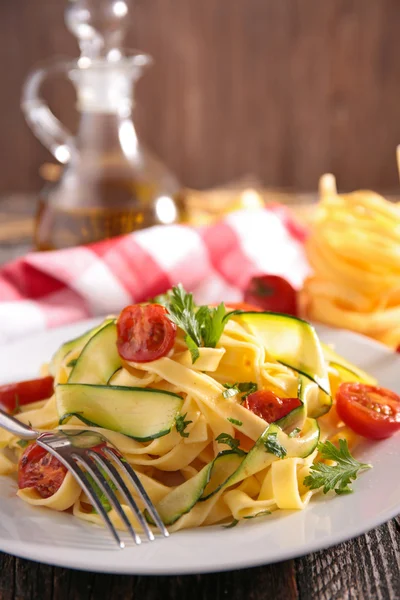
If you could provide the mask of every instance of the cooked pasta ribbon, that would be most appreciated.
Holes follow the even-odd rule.
[[[328,357],[311,327],[306,322],[280,316],[276,323],[269,316],[239,313],[231,315],[215,348],[201,348],[195,364],[180,332],[169,355],[149,362],[122,362],[115,350],[117,330],[112,317],[98,327],[61,347],[47,367],[56,380],[55,394],[47,401],[26,406],[17,418],[39,430],[72,429],[88,429],[101,433],[115,446],[138,474],[145,488],[171,531],[262,516],[279,509],[302,510],[314,494],[302,485],[311,465],[318,459],[316,448],[319,439],[342,434],[350,440],[350,434],[330,409],[330,389],[360,374],[337,355]],[[74,517],[101,525],[102,520],[69,472],[58,491],[48,498],[41,497],[35,487],[18,490],[18,497],[25,502],[59,511],[71,509]],[[276,423],[270,423],[247,407],[244,391],[246,386],[252,389],[269,390],[282,398],[298,398],[297,408]],[[0,430],[0,474],[13,474],[22,451],[18,438]],[[337,248],[336,225],[322,237],[329,241],[330,273],[337,269],[337,257],[331,260],[332,248]],[[373,225],[366,214],[358,215],[361,206],[368,208],[363,195],[361,203],[352,199],[354,219],[370,229]],[[323,209],[334,213],[339,225],[343,218],[341,203],[347,201],[334,196]],[[384,243],[380,248],[381,263],[393,265],[394,255]],[[115,511],[108,507],[110,520],[119,528],[125,528]],[[359,269],[363,256],[348,263],[349,273]],[[372,289],[381,272],[371,269],[369,284]],[[386,223],[389,213],[379,205],[382,223]],[[127,515],[135,522],[129,508],[124,505]],[[354,294],[358,299],[363,292],[355,289]],[[132,488],[139,507],[144,508]],[[373,206],[379,201],[369,198]],[[340,262],[346,253],[342,248]]]
[[[306,253],[313,272],[305,282],[301,297],[302,311],[308,318],[334,326],[352,330],[369,336],[394,348],[400,347],[400,206],[371,191],[361,190],[346,194],[337,194],[334,176],[326,173],[320,180],[320,200],[311,232],[306,244]]]

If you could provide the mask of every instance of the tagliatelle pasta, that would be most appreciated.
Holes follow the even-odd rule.
[[[315,221],[306,245],[307,256],[313,271],[313,275],[306,280],[301,296],[302,309],[307,318],[368,335],[394,348],[400,346],[400,206],[371,191],[360,190],[349,194],[337,194],[334,176],[327,174],[322,177],[320,183],[320,200]]]
[[[358,438],[340,420],[331,404],[331,391],[354,372],[330,364],[312,327],[305,322],[293,317],[268,313],[236,313],[227,318],[216,347],[199,347],[196,362],[185,344],[183,333],[179,331],[168,355],[149,362],[122,361],[117,351],[117,331],[115,321],[111,318],[90,332],[63,345],[48,366],[56,381],[55,393],[48,401],[26,406],[17,418],[39,430],[63,429],[74,430],[86,429],[100,432],[117,448],[137,473],[149,495],[171,531],[264,516],[278,509],[303,509],[316,490],[308,488],[304,482],[312,466],[322,459],[317,450],[317,442],[338,435],[354,446]],[[71,510],[75,517],[101,525],[102,521],[73,477],[68,472],[57,492],[44,498],[34,486],[18,490],[18,497],[25,502],[55,510]],[[296,408],[272,424],[250,409],[245,390],[253,394],[257,388],[275,394],[281,404],[295,398]],[[10,453],[17,459],[21,454],[20,440],[0,429],[0,474],[4,475],[17,470],[17,464],[5,454]],[[108,507],[110,519],[120,528],[124,527],[114,510]],[[124,506],[128,515],[135,521],[128,507]],[[144,508],[132,489],[139,506]]]

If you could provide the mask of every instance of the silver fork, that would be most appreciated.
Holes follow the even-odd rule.
[[[120,517],[136,544],[141,544],[141,538],[134,529],[114,491],[104,475],[105,473],[118,491],[122,494],[146,535],[149,541],[153,541],[155,537],[126,484],[116,467],[118,467],[143,501],[153,521],[165,537],[169,536],[168,532],[136,473],[119,452],[104,436],[96,432],[85,430],[63,430],[41,433],[27,426],[0,409],[0,427],[25,440],[34,440],[40,446],[57,458],[73,475],[90,500],[120,548],[124,548],[125,544],[121,539],[98,495],[94,482]]]

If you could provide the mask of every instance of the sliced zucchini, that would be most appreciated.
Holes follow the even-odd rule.
[[[202,501],[206,500],[222,488],[226,482],[238,468],[245,458],[245,454],[238,454],[237,452],[227,451],[219,454],[214,461],[209,482],[205,488],[200,499]]]
[[[121,359],[118,353],[116,342],[117,342],[117,330],[115,320],[104,326],[89,339],[78,358],[76,363],[69,376],[68,383],[106,384],[114,372],[121,367]]]
[[[229,476],[237,469],[239,464],[243,461],[243,456],[240,456],[235,452],[228,451],[218,454],[216,458],[205,466],[192,478],[177,487],[170,492],[157,504],[156,508],[161,518],[165,525],[171,525],[175,522],[182,516],[190,511],[199,500],[205,500],[216,492],[226,481]],[[207,485],[210,479],[212,473],[214,482],[220,481],[220,486],[214,485],[210,493]],[[145,511],[146,518],[151,524],[153,522],[149,514]],[[203,494],[207,491],[207,495]]]
[[[327,367],[319,339],[314,328],[306,321],[289,315],[267,312],[235,312],[234,316],[246,324],[252,334],[261,339],[266,350],[278,361],[315,382],[322,392],[318,394],[318,403],[308,415],[315,418],[324,414],[329,410],[332,403]]]
[[[114,321],[114,319],[107,319],[96,327],[89,330],[80,336],[66,342],[57,350],[53,356],[49,365],[49,371],[52,376],[55,376],[61,364],[68,354],[73,351],[79,348],[83,348],[87,343],[96,333],[110,322]]]
[[[326,361],[339,371],[345,377],[349,377],[349,380],[354,381],[358,381],[372,385],[376,385],[376,379],[355,365],[348,361],[343,357],[337,353],[327,344],[321,343],[322,350]]]
[[[190,511],[200,498],[209,480],[211,471],[214,461],[207,465],[193,477],[177,487],[167,494],[156,506],[157,511],[165,525],[171,525],[176,522],[179,518]],[[149,523],[155,524],[146,509],[144,515]]]
[[[319,440],[320,432],[317,421],[314,419],[307,418],[302,431],[298,436],[292,438],[285,434],[277,424],[273,423],[269,425],[246,456],[237,470],[227,481],[225,485],[228,486],[235,484],[269,466],[275,460],[277,460],[277,456],[268,452],[266,449],[265,443],[270,435],[276,435],[277,442],[286,449],[286,457],[297,457],[304,458],[310,455],[315,449]]]
[[[201,470],[196,476],[177,487],[164,497],[156,506],[163,521],[166,525],[170,525],[177,521],[181,516],[189,512],[198,501],[203,501],[211,497],[215,493],[233,485],[269,466],[274,460],[278,460],[277,456],[268,452],[265,443],[269,435],[276,435],[277,441],[285,448],[287,457],[306,457],[314,451],[319,440],[319,427],[316,420],[307,418],[303,430],[299,436],[291,438],[283,432],[281,428],[274,423],[268,426],[247,455],[241,456],[233,452],[223,452]],[[146,513],[146,518],[151,522],[150,518]]]
[[[168,392],[150,389],[83,384],[79,383],[75,384],[68,383],[58,385],[55,390],[58,415],[62,424],[74,415],[85,423],[121,433],[140,441],[148,441],[166,435],[175,424],[175,420],[183,404],[183,399],[178,395]]]

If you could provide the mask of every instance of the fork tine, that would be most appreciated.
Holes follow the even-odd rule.
[[[121,454],[113,448],[107,447],[101,450],[112,458],[120,468],[122,468],[129,481],[130,481],[145,504],[154,521],[164,536],[168,538],[169,533],[161,519],[152,502],[134,470],[132,468],[127,461],[121,459]]]
[[[116,529],[112,523],[106,511],[100,501],[93,486],[89,480],[86,474],[74,460],[61,455],[53,450],[51,447],[46,445],[46,449],[56,456],[70,471],[84,491],[102,519],[108,529],[121,549],[125,548],[125,544],[121,539]]]
[[[85,457],[79,454],[74,453],[72,456],[78,463],[81,466],[90,474],[105,496],[126,526],[134,541],[137,545],[141,544],[141,540],[139,536],[133,528],[119,501],[114,492],[95,463],[89,460]],[[89,451],[89,457],[96,453]],[[99,503],[107,515],[107,512],[101,504],[99,501]]]
[[[138,520],[149,540],[149,541],[153,541],[155,537],[143,515],[135,501],[121,476],[111,462],[102,457],[102,455],[95,451],[91,450],[90,449],[89,454],[107,474],[113,482],[117,488],[123,495],[127,503]]]

